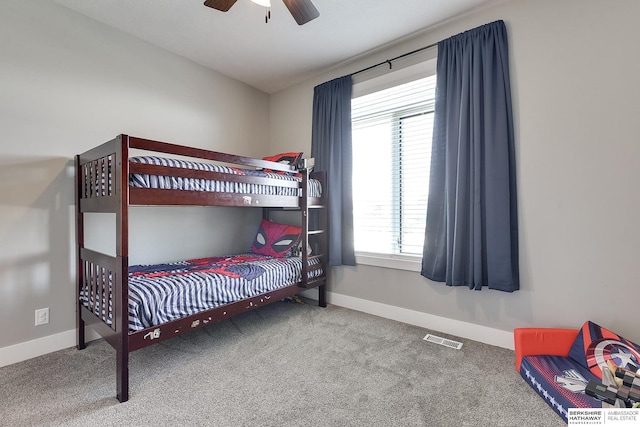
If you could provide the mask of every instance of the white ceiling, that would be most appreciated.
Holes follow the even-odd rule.
[[[204,6],[202,0],[55,0],[56,2],[141,39],[241,81],[268,93],[272,93],[309,78],[320,72],[358,55],[392,43],[452,17],[468,11],[492,0],[312,0],[320,14],[318,18],[302,26],[298,26],[281,0],[272,0],[271,20],[265,24],[265,9],[249,0],[238,0],[228,12],[224,13]]]

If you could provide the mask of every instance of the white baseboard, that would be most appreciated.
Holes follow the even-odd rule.
[[[0,348],[0,367],[6,366],[67,348],[76,346],[76,330],[74,329],[52,335],[6,347]],[[100,336],[92,330],[87,328],[85,337],[87,342],[100,338]]]
[[[446,318],[412,310],[366,300],[349,296],[328,292],[327,301],[331,304],[425,328],[432,330],[513,350],[514,348],[513,334],[510,332]],[[0,348],[0,367],[16,363],[46,354],[68,348],[76,345],[76,329],[67,331],[3,348]],[[87,342],[101,338],[91,328],[87,328],[86,335]],[[305,296],[318,300],[317,292],[305,292]]]
[[[327,301],[331,304],[402,322],[459,337],[513,350],[514,346],[513,333],[471,323],[446,318],[412,310],[339,294],[327,292]]]

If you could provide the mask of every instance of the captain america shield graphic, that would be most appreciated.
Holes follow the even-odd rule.
[[[600,366],[607,364],[610,359],[615,365],[623,368],[636,367],[640,367],[640,355],[636,349],[630,345],[618,340],[608,339],[601,339],[603,340],[593,341],[586,350],[585,354],[589,368],[594,373],[600,371]]]

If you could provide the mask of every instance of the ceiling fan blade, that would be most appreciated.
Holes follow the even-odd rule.
[[[207,0],[203,2],[205,6],[210,7],[223,12],[227,12],[234,4],[237,0]]]
[[[319,12],[310,0],[282,0],[294,18],[298,25],[302,25],[318,17],[319,17]]]

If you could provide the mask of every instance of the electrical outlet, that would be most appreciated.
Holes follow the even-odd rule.
[[[48,308],[39,309],[35,310],[35,325],[37,326],[47,324],[49,323],[49,308],[47,307]]]

